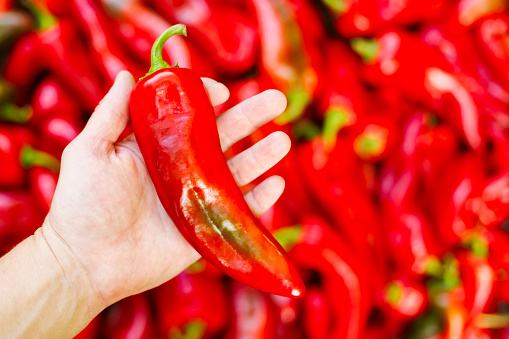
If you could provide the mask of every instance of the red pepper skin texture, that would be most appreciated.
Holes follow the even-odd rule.
[[[130,110],[135,135],[161,202],[179,230],[187,240],[203,257],[230,276],[249,285],[270,293],[296,297],[304,294],[304,284],[282,248],[264,227],[256,220],[246,203],[229,170],[220,146],[214,111],[200,78],[191,70],[180,68],[163,68],[142,79],[135,87],[131,95]]]
[[[29,181],[29,185],[34,198],[44,213],[48,213],[51,206],[51,204],[55,191],[58,179],[58,174],[51,170],[40,166],[37,166],[30,169],[28,175]]]
[[[153,315],[146,294],[138,294],[122,300],[111,306],[106,311],[104,317],[105,322],[102,328],[101,334],[105,337],[112,339],[128,339],[132,338],[143,339],[151,339],[156,338],[156,330],[153,321]]]
[[[77,122],[81,119],[80,112],[80,108],[76,101],[60,81],[53,77],[47,77],[38,84],[34,90],[30,104],[32,111],[32,116],[30,119],[29,124],[34,127],[39,126],[46,118],[58,115],[63,116]]]
[[[100,316],[98,316],[92,320],[86,328],[81,331],[78,335],[73,338],[75,339],[94,339],[98,337],[100,325]]]
[[[225,0],[147,0],[165,19],[172,23],[182,23],[186,25],[190,35],[195,38],[209,58],[224,74],[240,74],[249,70],[254,66],[258,48],[258,37],[254,17],[237,2],[231,3]]]
[[[231,307],[228,303],[228,298],[227,291],[223,282],[219,277],[214,277],[205,271],[198,273],[191,273],[184,271],[173,279],[155,289],[152,294],[157,311],[159,326],[165,337],[172,338],[176,332],[183,332],[187,324],[194,322],[198,322],[204,325],[203,338],[212,338],[217,336],[227,325],[231,316]]]
[[[21,166],[20,158],[21,150],[24,145],[32,143],[34,139],[34,137],[28,129],[4,125],[0,127],[0,188],[15,188],[20,187],[25,183],[26,175],[25,169]]]
[[[61,156],[64,149],[73,139],[77,137],[83,127],[72,120],[63,116],[55,116],[47,119],[40,125],[40,133],[42,141],[41,149],[45,151],[59,159]]]
[[[37,76],[44,71],[48,71],[55,75],[68,88],[73,92],[87,109],[92,110],[96,107],[102,96],[101,85],[89,63],[88,53],[75,27],[70,21],[63,19],[53,26],[45,30],[30,33],[22,37],[11,52],[4,69],[4,77],[18,88],[20,92],[27,92]]]
[[[331,322],[330,316],[332,312],[331,310],[330,299],[325,295],[326,291],[317,287],[311,287],[307,292],[303,299],[303,323],[304,331],[309,339],[324,339],[328,338],[328,330],[331,326],[330,322]]]
[[[246,338],[247,339],[274,339],[278,338],[275,319],[274,306],[270,303],[270,299],[267,295],[248,286],[234,282],[232,289],[232,301],[234,313],[233,324],[225,336],[226,339]]]
[[[129,24],[135,29],[144,34],[144,37],[140,37],[140,41],[145,38],[148,43],[141,43],[134,46],[130,37],[128,45],[135,49],[134,52],[138,57],[150,63],[150,53],[153,42],[171,25],[155,11],[144,5],[141,0],[102,0],[108,11],[122,23]],[[184,37],[175,36],[168,40],[163,47],[163,55],[170,65],[177,63],[181,67],[191,69],[201,76],[213,78],[216,78],[216,71],[212,64],[203,59],[201,53],[191,40],[184,40]]]

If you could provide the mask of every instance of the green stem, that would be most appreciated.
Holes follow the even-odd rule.
[[[46,30],[54,26],[57,22],[57,18],[51,14],[49,10],[39,3],[36,4],[28,0],[21,1],[25,7],[32,13],[36,20],[38,29],[41,30]]]
[[[304,111],[311,101],[311,96],[306,90],[301,88],[298,88],[291,91],[287,94],[288,106],[284,113],[278,117],[274,120],[276,124],[283,125],[292,122],[298,119],[304,112]]]
[[[20,124],[26,123],[33,116],[33,112],[30,106],[19,107],[11,103],[9,103],[0,107],[0,120],[12,122]]]
[[[329,150],[333,149],[336,143],[338,133],[341,129],[349,124],[348,114],[345,110],[338,108],[329,108],[325,113],[325,117],[323,127],[323,138]]]
[[[170,68],[170,66],[167,62],[163,60],[162,49],[166,41],[172,36],[177,34],[187,36],[186,26],[182,24],[178,24],[169,28],[159,36],[152,46],[151,55],[151,66],[148,72],[142,79],[147,76],[161,69],[166,68]],[[178,65],[175,66],[178,67]]]
[[[280,228],[274,231],[273,235],[274,237],[286,251],[289,251],[294,245],[298,243],[302,236],[303,229],[299,224],[295,226]]]
[[[490,329],[508,328],[509,326],[509,314],[480,314],[478,320],[477,318],[476,324],[479,328]]]
[[[49,154],[45,152],[41,151],[35,149],[27,145],[22,147],[20,154],[20,159],[21,165],[25,168],[30,168],[35,166],[39,166],[47,168],[55,172],[58,172],[60,168],[60,162],[56,158]]]
[[[370,63],[375,60],[379,50],[379,43],[374,39],[356,38],[351,40],[350,44],[351,44],[352,49],[360,55],[365,63]]]

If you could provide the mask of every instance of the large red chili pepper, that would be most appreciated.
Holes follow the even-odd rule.
[[[240,283],[234,281],[232,291],[232,302],[234,315],[232,325],[224,338],[231,339],[239,338],[262,339],[274,339],[278,338],[276,327],[273,305],[270,302],[268,295]]]
[[[0,162],[2,165],[0,168],[0,187],[5,188],[16,188],[21,187],[25,183],[26,175],[25,169],[37,165],[47,167],[53,169],[58,170],[59,164],[57,160],[46,153],[36,150],[29,146],[34,143],[34,138],[30,131],[24,128],[8,126],[0,126]]]
[[[249,0],[254,6],[258,22],[261,45],[261,67],[260,72],[268,75],[277,88],[285,93],[288,99],[288,109],[276,121],[281,125],[295,120],[301,116],[310,103],[317,85],[317,73],[312,67],[303,40],[303,34],[298,25],[295,17],[291,10],[290,3],[286,0],[271,1],[267,0]]]
[[[253,68],[258,47],[258,38],[254,18],[242,7],[242,3],[232,1],[204,0],[146,0],[171,23],[184,23],[191,34],[201,46],[210,59],[223,73],[238,74]]]
[[[164,284],[154,290],[153,294],[158,316],[158,322],[165,338],[177,339],[179,333],[187,333],[190,331],[199,331],[200,335],[198,338],[208,338],[213,337],[222,331],[227,324],[231,311],[227,302],[227,294],[224,283],[217,277],[212,277],[205,272],[195,273],[184,271],[176,277]]]
[[[179,25],[169,29],[155,42],[152,53],[152,66],[147,76],[138,82],[132,93],[130,103],[131,118],[136,138],[161,202],[181,233],[203,257],[234,278],[255,287],[271,293],[297,297],[304,293],[304,286],[297,272],[278,243],[256,219],[249,209],[228,168],[220,147],[214,111],[200,78],[190,70],[181,68],[170,68],[161,58],[162,45],[173,33],[185,34],[185,26]]]
[[[130,25],[135,29],[143,33],[146,43],[141,43],[137,45],[133,45],[131,37],[129,45],[135,49],[134,52],[142,59],[150,63],[150,52],[153,42],[171,25],[157,13],[146,6],[139,0],[120,1],[118,0],[102,0],[109,12],[120,21]],[[217,73],[210,62],[206,62],[200,53],[191,41],[185,41],[181,36],[176,36],[163,46],[163,54],[170,64],[178,63],[180,67],[192,69],[201,76],[214,78]]]
[[[118,73],[122,70],[128,70],[137,78],[143,74],[141,67],[132,60],[125,52],[120,44],[118,43],[119,39],[113,34],[114,30],[110,27],[107,19],[107,15],[101,7],[92,0],[73,0],[71,5],[71,10],[81,27],[85,32],[92,48],[92,55],[105,76],[109,84],[113,83]]]
[[[111,306],[105,311],[104,320],[104,324],[101,330],[102,334],[111,339],[128,339],[132,338],[147,339],[151,339],[156,337],[156,330],[153,321],[153,315],[146,294],[138,294],[122,300]]]
[[[312,270],[318,272],[322,278],[322,287],[326,292],[332,303],[330,303],[334,318],[331,322],[331,327],[328,332],[328,338],[362,338],[365,328],[371,303],[371,286],[367,279],[366,258],[349,250],[348,245],[321,219],[314,217],[307,217],[300,226],[279,229],[276,234],[277,238],[289,252],[290,257],[294,260],[298,268]]]
[[[30,5],[38,21],[38,30],[22,37],[17,43],[11,52],[4,69],[4,77],[19,89],[20,93],[27,93],[37,77],[44,71],[48,71],[60,79],[65,86],[75,93],[79,99],[87,109],[93,110],[100,101],[102,92],[101,87],[89,63],[88,53],[73,24],[67,19],[58,20],[54,17],[43,7],[39,5]]]

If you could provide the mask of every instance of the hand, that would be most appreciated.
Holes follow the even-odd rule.
[[[112,88],[96,109],[84,130],[64,151],[60,176],[50,212],[42,229],[46,239],[56,256],[71,256],[81,267],[94,293],[105,307],[123,298],[155,287],[169,280],[200,257],[180,234],[160,203],[134,136],[120,142],[116,141],[129,120],[128,100],[135,81],[129,73],[121,72]],[[217,124],[223,151],[239,140],[282,113],[287,105],[283,93],[270,89],[240,104],[217,117]],[[289,136],[277,131],[242,153],[228,160],[229,167],[239,185],[246,185],[277,163],[290,149]],[[275,176],[267,179],[244,196],[255,215],[260,215],[273,205],[284,189],[284,179]],[[210,79],[203,79],[206,88],[213,105],[218,105],[227,100],[229,93],[225,86]]]

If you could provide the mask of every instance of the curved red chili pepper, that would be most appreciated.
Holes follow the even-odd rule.
[[[247,205],[228,168],[220,147],[214,112],[200,78],[189,69],[171,68],[161,59],[161,50],[163,42],[178,31],[181,35],[185,25],[173,26],[155,42],[152,55],[152,66],[147,76],[138,82],[131,95],[130,110],[135,135],[162,204],[182,234],[203,257],[227,274],[242,282],[271,293],[297,297],[304,293],[304,286],[298,274],[281,247],[270,234],[255,218]]]
[[[193,331],[200,331],[199,338],[209,338],[214,336],[221,332],[227,324],[231,311],[227,302],[227,295],[225,287],[222,281],[216,277],[211,277],[206,272],[195,273],[191,273],[184,271],[175,278],[155,289],[153,293],[158,316],[158,322],[165,337],[174,338],[178,338],[179,333],[185,333],[190,330],[190,326],[194,327]]]
[[[232,293],[232,302],[234,315],[232,325],[224,337],[230,339],[239,338],[262,339],[274,339],[278,338],[273,307],[267,295],[250,287],[237,282],[233,282]]]
[[[151,339],[156,337],[156,330],[153,321],[153,315],[146,294],[139,294],[124,299],[111,306],[105,311],[104,318],[104,324],[101,329],[102,334],[111,339],[128,339],[132,338],[147,339]]]
[[[275,235],[288,251],[290,256],[299,269],[307,269],[319,272],[322,278],[322,285],[331,301],[330,305],[333,312],[333,317],[327,338],[362,338],[364,333],[371,304],[371,286],[367,279],[366,258],[358,252],[354,254],[335,232],[321,219],[314,217],[307,217],[300,226],[279,229]]]
[[[261,45],[261,52],[260,73],[266,74],[270,78],[277,88],[285,93],[288,99],[288,109],[275,121],[279,124],[285,124],[295,120],[300,117],[311,102],[312,97],[317,86],[317,73],[312,67],[303,40],[303,35],[291,10],[290,3],[286,0],[271,1],[267,0],[250,0],[257,16]],[[284,38],[291,35],[292,39]]]
[[[112,84],[120,70],[128,70],[137,78],[143,75],[141,67],[130,58],[124,51],[122,46],[118,43],[119,39],[113,34],[114,30],[110,28],[107,19],[107,15],[102,8],[92,0],[73,0],[69,6],[74,16],[87,36],[92,48],[92,55],[105,76],[108,84]]]
[[[258,38],[254,19],[242,7],[237,1],[235,5],[226,1],[210,0],[147,0],[153,7],[171,23],[184,23],[191,34],[202,47],[211,60],[222,72],[232,74],[239,74],[247,71],[253,67],[257,53],[258,43]]]
[[[91,67],[87,52],[73,24],[67,19],[56,20],[45,8],[35,4],[32,8],[39,22],[37,31],[27,34],[20,39],[11,52],[4,69],[4,77],[19,89],[20,93],[27,93],[30,87],[41,72],[48,71],[60,79],[65,86],[75,93],[77,97],[87,109],[92,110],[96,107],[102,96],[101,86]]]

